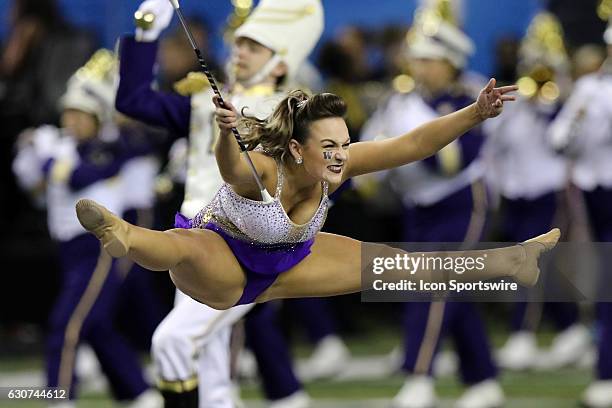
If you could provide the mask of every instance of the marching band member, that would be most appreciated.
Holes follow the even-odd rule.
[[[572,161],[571,180],[583,193],[595,240],[601,242],[612,242],[612,236],[612,172],[612,101],[612,18],[603,37],[608,45],[608,58],[601,69],[596,73],[584,76],[577,82],[571,95],[551,126],[549,136],[554,146],[571,154]],[[582,403],[589,408],[612,408],[612,350],[609,346],[612,342],[612,302],[599,302],[597,306],[597,317],[601,328],[598,340],[597,380],[588,387],[582,398]],[[609,271],[603,271],[601,286],[609,286]]]
[[[563,32],[559,22],[551,13],[539,13],[533,20],[519,50],[519,93],[522,97],[509,108],[511,122],[503,118],[487,122],[484,127],[487,138],[484,150],[486,159],[488,180],[492,189],[501,195],[503,218],[503,234],[508,241],[519,242],[532,234],[547,231],[553,224],[561,191],[566,185],[566,164],[563,158],[554,151],[548,142],[546,133],[550,124],[560,109],[563,90],[567,88],[569,68],[563,40]],[[559,302],[546,303],[544,309],[553,320],[560,332],[553,342],[553,346],[540,358],[535,332],[543,304],[538,302],[516,304],[512,319],[512,333],[497,356],[501,367],[516,370],[523,370],[536,367],[558,368],[576,362],[590,346],[591,341],[587,328],[578,322],[578,308],[575,303]]]
[[[116,61],[113,54],[102,49],[70,79],[67,92],[62,98],[62,129],[46,126],[33,130],[30,142],[25,144],[16,159],[14,169],[19,178],[30,188],[44,185],[48,210],[48,222],[51,235],[59,243],[60,257],[63,273],[62,290],[51,314],[46,348],[47,370],[47,386],[68,389],[70,402],[64,406],[73,408],[76,393],[74,368],[77,348],[80,342],[86,342],[92,347],[108,380],[115,399],[129,403],[131,408],[162,407],[162,397],[146,383],[136,354],[114,327],[114,316],[123,280],[115,262],[71,216],[72,208],[80,197],[89,197],[103,202],[119,214],[123,212],[126,202],[119,175],[126,163],[139,156],[149,153],[149,145],[133,144],[129,134],[120,134],[116,142],[108,142],[103,139],[105,129],[116,126],[113,120],[114,108]]]
[[[473,128],[462,138],[451,143],[435,155],[421,162],[398,168],[389,174],[391,184],[401,197],[404,204],[404,242],[462,242],[468,244],[479,241],[484,229],[487,202],[485,189],[482,182],[484,171],[479,155],[483,139],[481,128]],[[405,335],[403,370],[409,375],[393,402],[393,406],[399,408],[425,408],[435,405],[436,401],[432,372],[433,362],[442,339],[451,335],[456,344],[463,381],[470,387],[457,403],[456,407],[496,407],[504,402],[504,394],[496,380],[497,372],[491,354],[484,325],[474,304],[466,302],[438,302],[406,302],[404,319]],[[409,67],[416,84],[414,91],[392,97],[386,107],[377,113],[364,129],[365,137],[386,137],[413,129],[427,121],[468,105],[475,98],[473,87],[462,73],[475,47],[472,42],[455,24],[443,0],[433,7],[418,10],[409,38],[408,52],[410,59]]]
[[[222,184],[214,154],[214,147],[220,135],[214,121],[214,107],[210,102],[212,92],[206,80],[193,74],[177,85],[179,89],[190,91],[191,96],[157,92],[151,89],[158,36],[168,25],[174,12],[168,0],[149,0],[142,3],[137,13],[143,22],[154,16],[152,25],[146,30],[138,27],[135,38],[123,38],[121,50],[121,75],[116,108],[127,115],[147,123],[164,127],[181,136],[189,135],[188,166],[184,200],[180,212],[192,218],[211,199]],[[193,300],[179,290],[172,311],[157,329],[153,338],[153,355],[167,407],[174,407],[184,402],[191,406],[210,407],[233,407],[229,343],[231,326],[251,310],[253,304],[246,304],[223,311],[216,310]],[[281,88],[292,79],[316,43],[323,29],[323,10],[319,0],[303,0],[287,3],[280,0],[263,0],[245,23],[235,32],[229,73],[230,100],[247,114],[264,117],[271,113],[274,106],[285,94]],[[253,321],[246,325],[248,343],[253,347],[264,377],[264,387],[273,407],[306,407],[310,402],[292,370],[288,349],[281,334],[273,324],[274,320],[267,304],[250,317]],[[260,327],[257,333],[249,333],[254,326]]]

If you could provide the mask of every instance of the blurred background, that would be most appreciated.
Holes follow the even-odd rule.
[[[12,168],[18,136],[26,129],[59,122],[59,101],[69,77],[100,47],[112,49],[121,35],[134,32],[134,13],[140,3],[134,0],[43,0],[0,0],[0,214],[0,271],[0,386],[42,384],[44,342],[50,313],[62,285],[57,246],[48,235],[45,206],[18,186]],[[406,60],[406,41],[416,10],[424,4],[416,0],[323,0],[325,11],[325,32],[310,58],[314,69],[307,78],[311,89],[338,92],[350,103],[348,122],[354,141],[366,135],[367,121],[387,105],[392,95],[410,94],[418,86]],[[473,42],[474,51],[460,71],[479,86],[484,78],[495,76],[501,84],[513,83],[533,72],[520,69],[522,43],[535,16],[547,10],[560,24],[551,30],[561,36],[567,63],[556,78],[552,101],[559,106],[572,92],[574,80],[599,70],[607,54],[603,36],[612,7],[607,0],[465,0],[451,3],[455,22]],[[323,367],[323,374],[303,374],[310,396],[326,402],[319,406],[386,406],[404,383],[401,365],[404,306],[397,304],[364,304],[356,294],[330,300],[329,307],[336,328],[333,334],[345,344],[336,368]],[[569,357],[553,367],[535,367],[523,362],[496,361],[505,368],[499,378],[511,407],[574,407],[588,384],[595,380],[596,340],[599,332],[592,303],[578,304],[568,341],[559,346],[561,329],[548,321],[531,325],[540,328],[527,346],[510,351],[533,357],[534,347]],[[326,226],[327,230],[369,241],[406,241],[402,221],[406,215],[403,193],[395,188],[393,179],[355,182],[337,195]],[[229,54],[227,26],[257,5],[249,0],[183,0],[181,5],[202,48],[214,67],[222,67]],[[197,67],[191,50],[175,21],[161,41],[159,88],[167,89]],[[592,240],[587,211],[579,189],[567,179],[557,193],[556,225],[566,226],[567,239]],[[169,228],[183,198],[181,182],[160,176],[157,181],[153,223],[157,229]],[[504,347],[513,329],[514,304],[478,305],[493,350]],[[148,362],[149,330],[138,326],[137,307],[129,303],[142,292],[127,285],[116,323]],[[317,349],[290,308],[279,305],[278,320],[298,361],[298,372]],[[463,386],[457,378],[457,355],[445,345],[438,361],[438,392],[446,407],[462,393]],[[504,226],[503,193],[494,181],[490,187],[485,241],[513,241]],[[165,273],[147,276],[147,298],[155,302],[153,314],[160,320],[172,307],[174,288]],[[258,377],[249,358],[244,359],[241,373],[244,399],[260,407],[262,395],[257,386]],[[83,407],[111,406],[103,383],[83,389]],[[156,152],[165,167],[171,143],[162,136]],[[531,99],[543,86],[538,82],[536,90],[522,87],[521,98]]]
[[[519,1],[503,0],[494,2],[474,1],[464,1],[462,8],[464,30],[475,41],[477,51],[470,62],[470,67],[488,76],[494,72],[495,55],[494,51],[496,42],[505,36],[521,38],[533,16],[543,8],[549,8],[560,16],[569,35],[568,39],[578,44],[602,41],[600,35],[606,24],[593,11],[597,6],[598,0],[588,0],[580,4],[562,0],[523,0]],[[379,31],[389,25],[407,26],[411,23],[418,0],[397,1],[382,0],[374,7],[366,1],[354,1],[349,8],[341,1],[325,1],[325,30],[320,44],[333,37],[348,25]],[[89,1],[85,3],[74,1],[58,1],[62,15],[68,21],[93,35],[98,45],[111,48],[121,34],[132,31],[134,10],[140,3],[136,1]],[[221,59],[227,51],[222,42],[222,33],[234,8],[232,1],[187,1],[180,4],[187,15],[200,17],[208,25],[212,47]],[[11,0],[1,0],[0,7],[3,23],[0,29],[0,38],[6,38],[11,26],[8,22]]]

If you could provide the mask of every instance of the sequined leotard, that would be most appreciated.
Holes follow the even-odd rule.
[[[273,284],[277,277],[303,260],[310,252],[316,233],[320,231],[324,223],[329,205],[327,182],[322,182],[322,197],[318,208],[308,223],[298,225],[290,220],[280,201],[283,184],[283,175],[281,163],[277,162],[277,174],[278,180],[274,200],[268,203],[253,200],[240,196],[227,184],[223,185],[210,204],[203,208],[187,226],[194,228],[205,228],[216,232],[224,239],[245,271],[247,282],[242,296],[237,304],[253,303],[257,297]],[[184,226],[184,222],[177,222],[177,226]]]

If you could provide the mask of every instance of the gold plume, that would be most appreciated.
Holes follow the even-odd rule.
[[[523,76],[518,79],[519,93],[527,97],[536,97],[545,102],[553,103],[560,97],[561,93],[556,77],[565,72],[568,66],[568,55],[565,47],[563,30],[559,21],[553,14],[546,12],[541,12],[534,17],[521,44],[520,51],[521,62],[519,68]]]
[[[107,49],[101,49],[96,51],[86,64],[78,70],[76,74],[78,77],[86,79],[91,78],[99,80],[110,80],[116,72],[118,65],[118,60],[115,54],[111,51]]]
[[[252,10],[254,5],[252,0],[231,0],[231,2],[234,7],[232,14],[227,18],[227,23],[225,29],[224,36],[227,41],[233,34],[246,20],[250,14]]]
[[[608,21],[611,17],[612,19],[612,0],[601,0],[599,5],[597,9],[597,13],[600,18],[605,21]]]
[[[407,34],[407,39],[410,44],[418,34],[423,34],[427,36],[434,36],[437,32],[441,23],[444,22],[457,26],[459,22],[453,7],[453,0],[433,0],[427,2],[415,11],[412,27]]]
[[[568,54],[565,46],[563,29],[559,21],[553,14],[546,12],[541,12],[534,17],[529,26],[526,34],[521,44],[519,52],[520,60],[519,70],[524,72],[544,68],[549,71],[561,70],[567,68],[568,64]],[[534,77],[539,83],[541,81]],[[542,76],[541,72],[538,76]]]

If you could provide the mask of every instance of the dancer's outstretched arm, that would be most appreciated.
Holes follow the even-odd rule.
[[[481,92],[476,102],[465,108],[453,113],[434,120],[402,136],[385,140],[356,143],[350,146],[350,160],[343,179],[347,179],[359,175],[393,168],[424,159],[434,154],[466,132],[489,118],[497,116],[502,113],[504,101],[514,101],[516,97],[505,94],[517,90],[517,86],[510,86],[495,88],[496,80],[492,78],[488,84]]]

